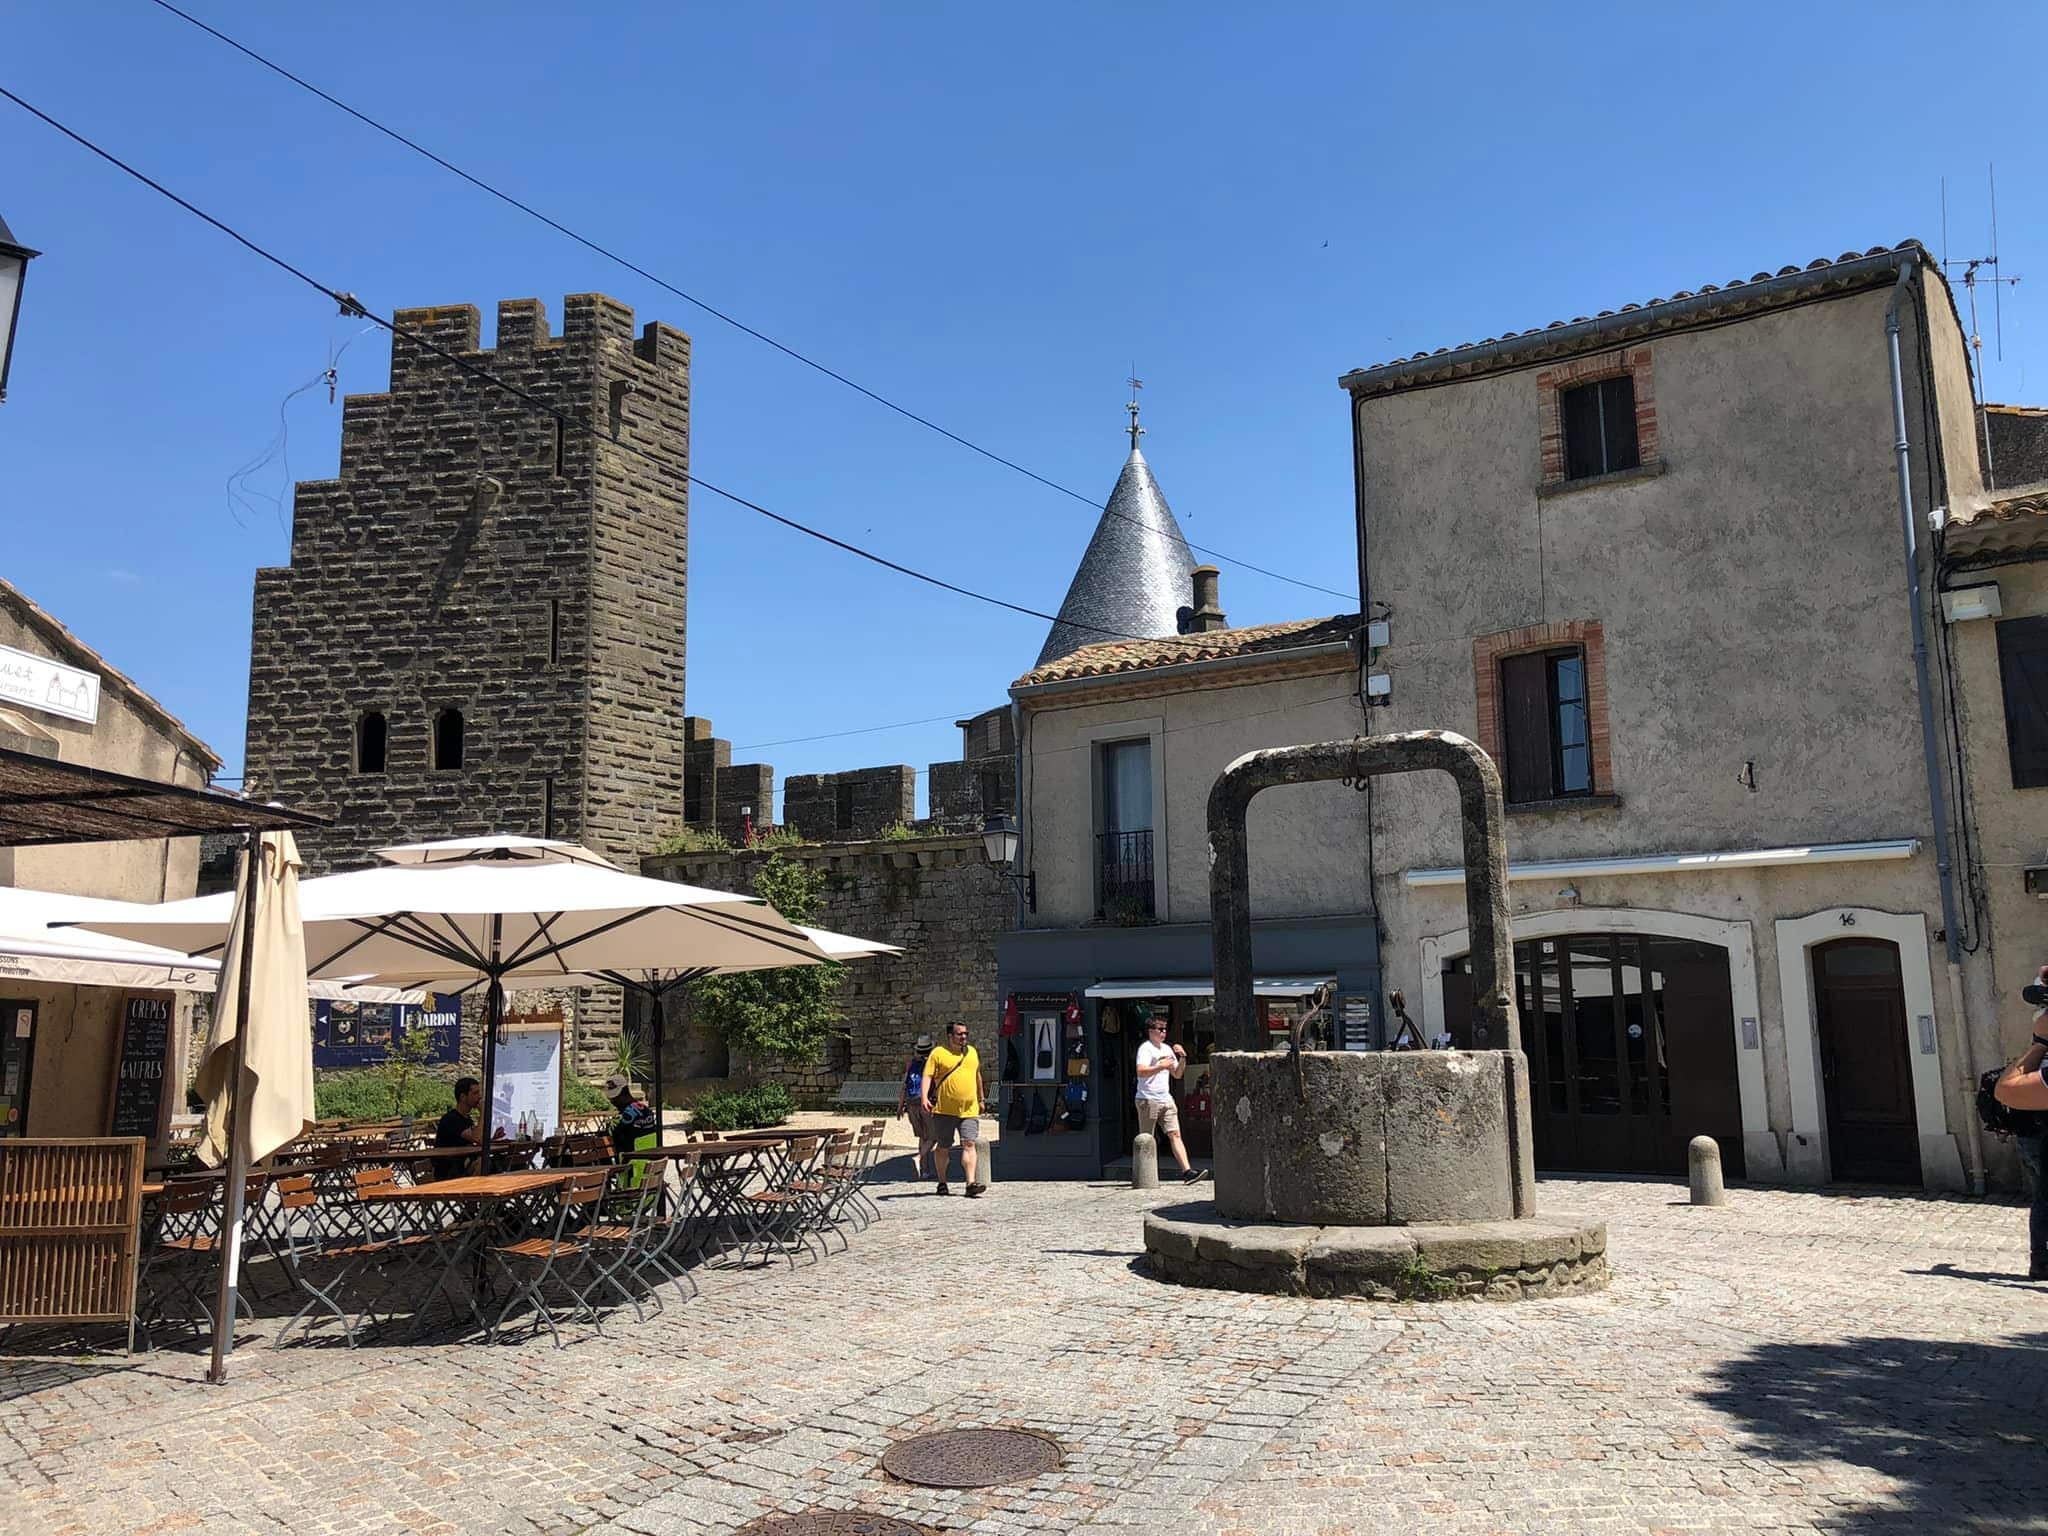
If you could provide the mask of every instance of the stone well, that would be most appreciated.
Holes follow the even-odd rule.
[[[1253,752],[1232,761],[1213,785],[1208,805],[1216,1015],[1221,1050],[1213,1056],[1215,1198],[1148,1214],[1143,1235],[1150,1269],[1168,1281],[1238,1290],[1381,1299],[1516,1298],[1596,1289],[1607,1282],[1605,1225],[1535,1212],[1528,1083],[1514,1000],[1501,784],[1493,761],[1471,741],[1447,732],[1415,732]],[[1247,812],[1255,795],[1276,785],[1336,781],[1360,786],[1376,775],[1423,770],[1449,774],[1458,791],[1471,939],[1472,1034],[1479,1051],[1378,1052],[1259,1051],[1247,1048],[1264,1038],[1255,1018]]]

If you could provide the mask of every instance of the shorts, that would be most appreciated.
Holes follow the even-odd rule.
[[[906,1106],[907,1119],[912,1130],[919,1140],[928,1140],[931,1134],[930,1123],[932,1116],[925,1108],[921,1101],[913,1099]]]
[[[1139,1098],[1136,1102],[1141,1133],[1152,1134],[1156,1127],[1169,1135],[1179,1135],[1180,1129],[1177,1106],[1170,1100],[1158,1100]]]
[[[937,1147],[950,1148],[954,1143],[956,1131],[961,1144],[979,1144],[979,1116],[957,1116],[935,1113],[931,1116],[930,1139]]]

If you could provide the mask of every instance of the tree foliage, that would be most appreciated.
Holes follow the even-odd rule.
[[[689,990],[694,1014],[712,1024],[731,1047],[776,1056],[789,1064],[800,1065],[816,1060],[842,1015],[835,1001],[841,980],[841,967],[829,963],[701,978]],[[753,881],[753,892],[794,923],[811,922],[816,912],[824,877],[801,864],[774,855],[760,868]]]

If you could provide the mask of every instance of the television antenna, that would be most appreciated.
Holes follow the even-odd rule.
[[[1989,197],[1990,255],[1951,259],[1948,255],[1946,193],[1946,178],[1942,182],[1943,268],[1945,275],[1961,269],[1960,281],[1965,290],[1969,320],[1968,341],[1973,353],[1973,381],[1976,387],[1986,483],[1996,485],[1986,406],[1983,343],[1979,320],[1978,291],[1979,285],[1990,287],[1989,305],[1994,311],[1994,358],[2002,364],[2002,292],[2005,287],[2018,285],[2022,276],[2003,274],[1998,251],[1995,163],[1986,165]]]

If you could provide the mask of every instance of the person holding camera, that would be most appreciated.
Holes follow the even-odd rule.
[[[2038,971],[2036,982],[2022,989],[2023,998],[2036,1007],[2030,1049],[2006,1068],[1993,1089],[1997,1100],[2011,1110],[2036,1113],[2048,1112],[2048,1075],[2044,1075],[2043,1061],[2048,1058],[2048,1036],[2042,1032],[2048,1023],[2048,965]],[[2029,1279],[2048,1280],[2048,1170],[2044,1170],[2044,1150],[2048,1150],[2048,1137],[2039,1129],[2014,1135],[2027,1178],[2031,1200],[2029,1242]],[[2030,1122],[2034,1127],[2048,1125],[2048,1115]]]

